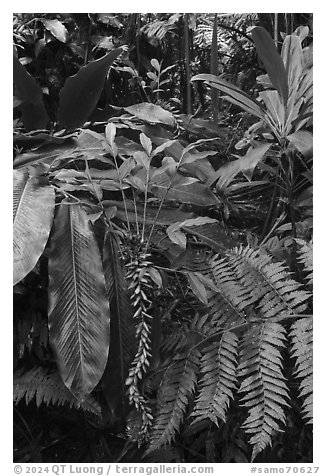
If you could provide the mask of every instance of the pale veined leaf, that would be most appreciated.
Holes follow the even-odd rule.
[[[166,232],[172,242],[178,245],[182,248],[186,249],[187,239],[186,234],[181,231],[181,228],[186,227],[198,226],[203,225],[209,223],[214,223],[218,220],[207,217],[198,217],[196,218],[187,219],[181,222],[176,222],[171,224],[166,230]]]
[[[116,127],[114,123],[108,123],[105,129],[105,132],[106,138],[110,146],[113,147],[116,135]]]
[[[22,171],[14,170],[13,173],[14,184],[13,227],[13,243],[14,285],[24,278],[33,269],[44,250],[49,236],[52,225],[54,213],[55,197],[54,189],[48,185],[40,185],[38,178],[29,178],[27,173]]]
[[[82,399],[91,392],[98,383],[105,369],[109,348],[109,327],[110,323],[109,302],[106,293],[104,273],[99,249],[86,212],[78,205],[74,205],[64,202],[60,206],[56,217],[49,260],[49,335],[51,346],[55,353],[58,366],[64,384],[78,399]]]
[[[150,138],[143,133],[141,133],[140,136],[140,141],[142,145],[148,156],[150,156],[152,149],[152,143]]]
[[[50,20],[48,19],[42,19],[42,21],[46,29],[51,32],[52,35],[56,38],[63,43],[66,43],[69,35],[67,30],[65,26],[57,19]]]
[[[187,241],[186,235],[178,229],[174,229],[174,225],[170,225],[167,229],[166,232],[172,242],[178,245],[182,248],[186,249],[186,245]]]
[[[160,65],[157,59],[153,58],[151,61],[151,64],[159,73],[160,69]]]
[[[206,305],[208,304],[208,298],[206,289],[204,285],[198,277],[197,275],[192,272],[188,271],[185,274],[188,280],[188,282],[193,292],[201,302]]]
[[[172,127],[174,126],[175,121],[174,117],[172,113],[164,109],[160,106],[145,102],[146,103],[141,103],[124,108],[128,113],[135,116],[140,119],[150,123],[160,123],[165,124]]]

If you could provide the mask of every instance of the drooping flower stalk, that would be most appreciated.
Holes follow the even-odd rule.
[[[138,344],[137,350],[133,361],[130,366],[128,377],[126,380],[127,392],[130,404],[140,413],[142,421],[141,430],[141,437],[145,438],[152,422],[152,415],[150,405],[140,389],[141,382],[150,364],[151,352],[150,347],[151,337],[150,339],[152,317],[149,311],[151,306],[150,294],[153,289],[153,282],[148,270],[152,265],[149,259],[150,255],[143,250],[144,245],[140,239],[138,246],[129,247],[129,254],[126,258],[125,266],[126,272],[126,279],[131,295],[130,299],[135,311],[133,316],[136,321],[136,337]]]

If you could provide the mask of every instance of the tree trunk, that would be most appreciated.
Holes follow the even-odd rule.
[[[186,111],[188,115],[192,115],[191,87],[190,80],[191,75],[190,68],[190,54],[189,35],[188,18],[188,14],[187,12],[184,16],[184,37],[185,59],[186,81]]]
[[[274,41],[276,49],[278,49],[278,23],[279,25],[278,18],[278,13],[274,13]]]
[[[218,76],[219,71],[218,62],[218,54],[217,31],[217,14],[215,14],[213,30],[212,39],[211,51],[210,66],[210,73],[214,75]],[[211,98],[212,104],[213,120],[216,125],[218,125],[219,108],[220,104],[219,98],[220,96],[219,91],[215,88],[211,88]]]

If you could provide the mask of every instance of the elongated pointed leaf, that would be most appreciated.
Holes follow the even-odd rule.
[[[207,207],[218,204],[218,200],[209,187],[198,182],[186,183],[181,182],[177,184],[170,186],[170,181],[167,175],[168,180],[164,180],[164,175],[162,174],[161,180],[157,179],[156,183],[151,187],[151,191],[160,198],[164,197],[168,200],[174,200],[181,203],[189,203],[200,206]]]
[[[245,156],[225,165],[218,169],[213,177],[208,181],[208,185],[212,185],[218,178],[218,185],[220,189],[226,188],[228,185],[237,174],[241,172],[252,173],[254,169],[257,165],[262,159],[272,144],[270,143],[266,143],[258,146],[254,148],[249,149]]]
[[[312,156],[313,144],[313,136],[311,132],[307,131],[297,131],[292,134],[288,136],[287,137],[287,138],[304,156],[308,158]]]
[[[287,75],[288,81],[289,91],[289,95],[290,95],[297,91],[299,85],[299,81],[301,77],[303,68],[303,56],[300,38],[295,35],[288,35],[284,40],[282,48],[282,57],[285,67]]]
[[[196,274],[190,271],[186,271],[185,274],[188,280],[188,282],[193,292],[202,303],[206,305],[208,304],[207,290]]]
[[[128,369],[136,351],[135,328],[133,321],[133,309],[130,302],[130,297],[124,276],[121,261],[119,257],[119,252],[118,243],[116,239],[111,233],[107,233],[104,243],[103,258],[107,290],[110,302],[111,316],[110,330],[111,340],[109,356],[108,362],[101,382],[105,398],[110,407],[111,411],[121,415],[125,409],[125,381],[128,374]]]
[[[36,82],[34,78],[27,72],[18,59],[14,55],[13,62],[13,80],[16,87],[16,96],[22,101],[19,107],[22,112],[22,119],[25,129],[28,130],[45,129],[49,119],[43,103],[43,96],[41,87]]]
[[[206,81],[210,86],[218,89],[225,93],[232,98],[233,102],[246,111],[262,119],[264,119],[265,114],[264,110],[258,102],[252,99],[244,92],[236,86],[216,76],[209,74],[198,74],[191,79],[191,81],[200,80]],[[229,100],[229,97],[222,98]]]
[[[65,84],[60,93],[60,102],[58,116],[59,124],[67,129],[73,129],[82,126],[95,108],[101,93],[108,70],[112,64],[118,57],[123,50],[122,48],[117,48],[98,60],[92,62],[81,68],[77,74],[67,79]]]
[[[276,136],[283,137],[287,132],[285,128],[286,120],[286,109],[283,104],[277,91],[273,90],[261,91],[259,98],[260,97],[262,99],[266,106],[267,111],[268,123]]]
[[[81,399],[92,391],[99,381],[104,371],[106,365],[109,347],[109,303],[106,295],[105,280],[99,249],[86,213],[80,206],[66,203],[61,203],[55,222],[54,232],[49,260],[49,334],[50,342],[56,356],[58,366],[62,379],[66,386],[77,398]]]
[[[285,106],[287,104],[288,94],[288,80],[286,71],[281,57],[276,48],[272,38],[264,28],[258,26],[250,28],[257,52],[265,67],[268,75],[273,85],[280,95]]]
[[[50,186],[40,184],[38,178],[28,178],[28,174],[22,171],[13,171],[14,183],[14,194],[13,217],[14,223],[13,227],[14,263],[14,285],[24,278],[35,266],[46,246],[52,225],[53,220],[55,200],[54,189]]]

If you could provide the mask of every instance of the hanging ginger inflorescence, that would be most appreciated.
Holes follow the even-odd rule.
[[[151,301],[150,296],[154,288],[152,276],[153,269],[150,259],[150,254],[145,251],[145,245],[141,240],[136,237],[132,237],[132,243],[127,246],[123,252],[126,272],[126,279],[131,295],[131,303],[134,308],[134,313],[133,317],[136,321],[136,330],[137,350],[134,358],[130,366],[128,377],[126,380],[127,392],[129,402],[140,414],[142,422],[140,433],[141,439],[146,438],[149,429],[152,423],[152,415],[150,406],[140,387],[143,378],[150,364],[151,353],[150,346],[151,336],[150,338],[152,317],[150,314]]]

